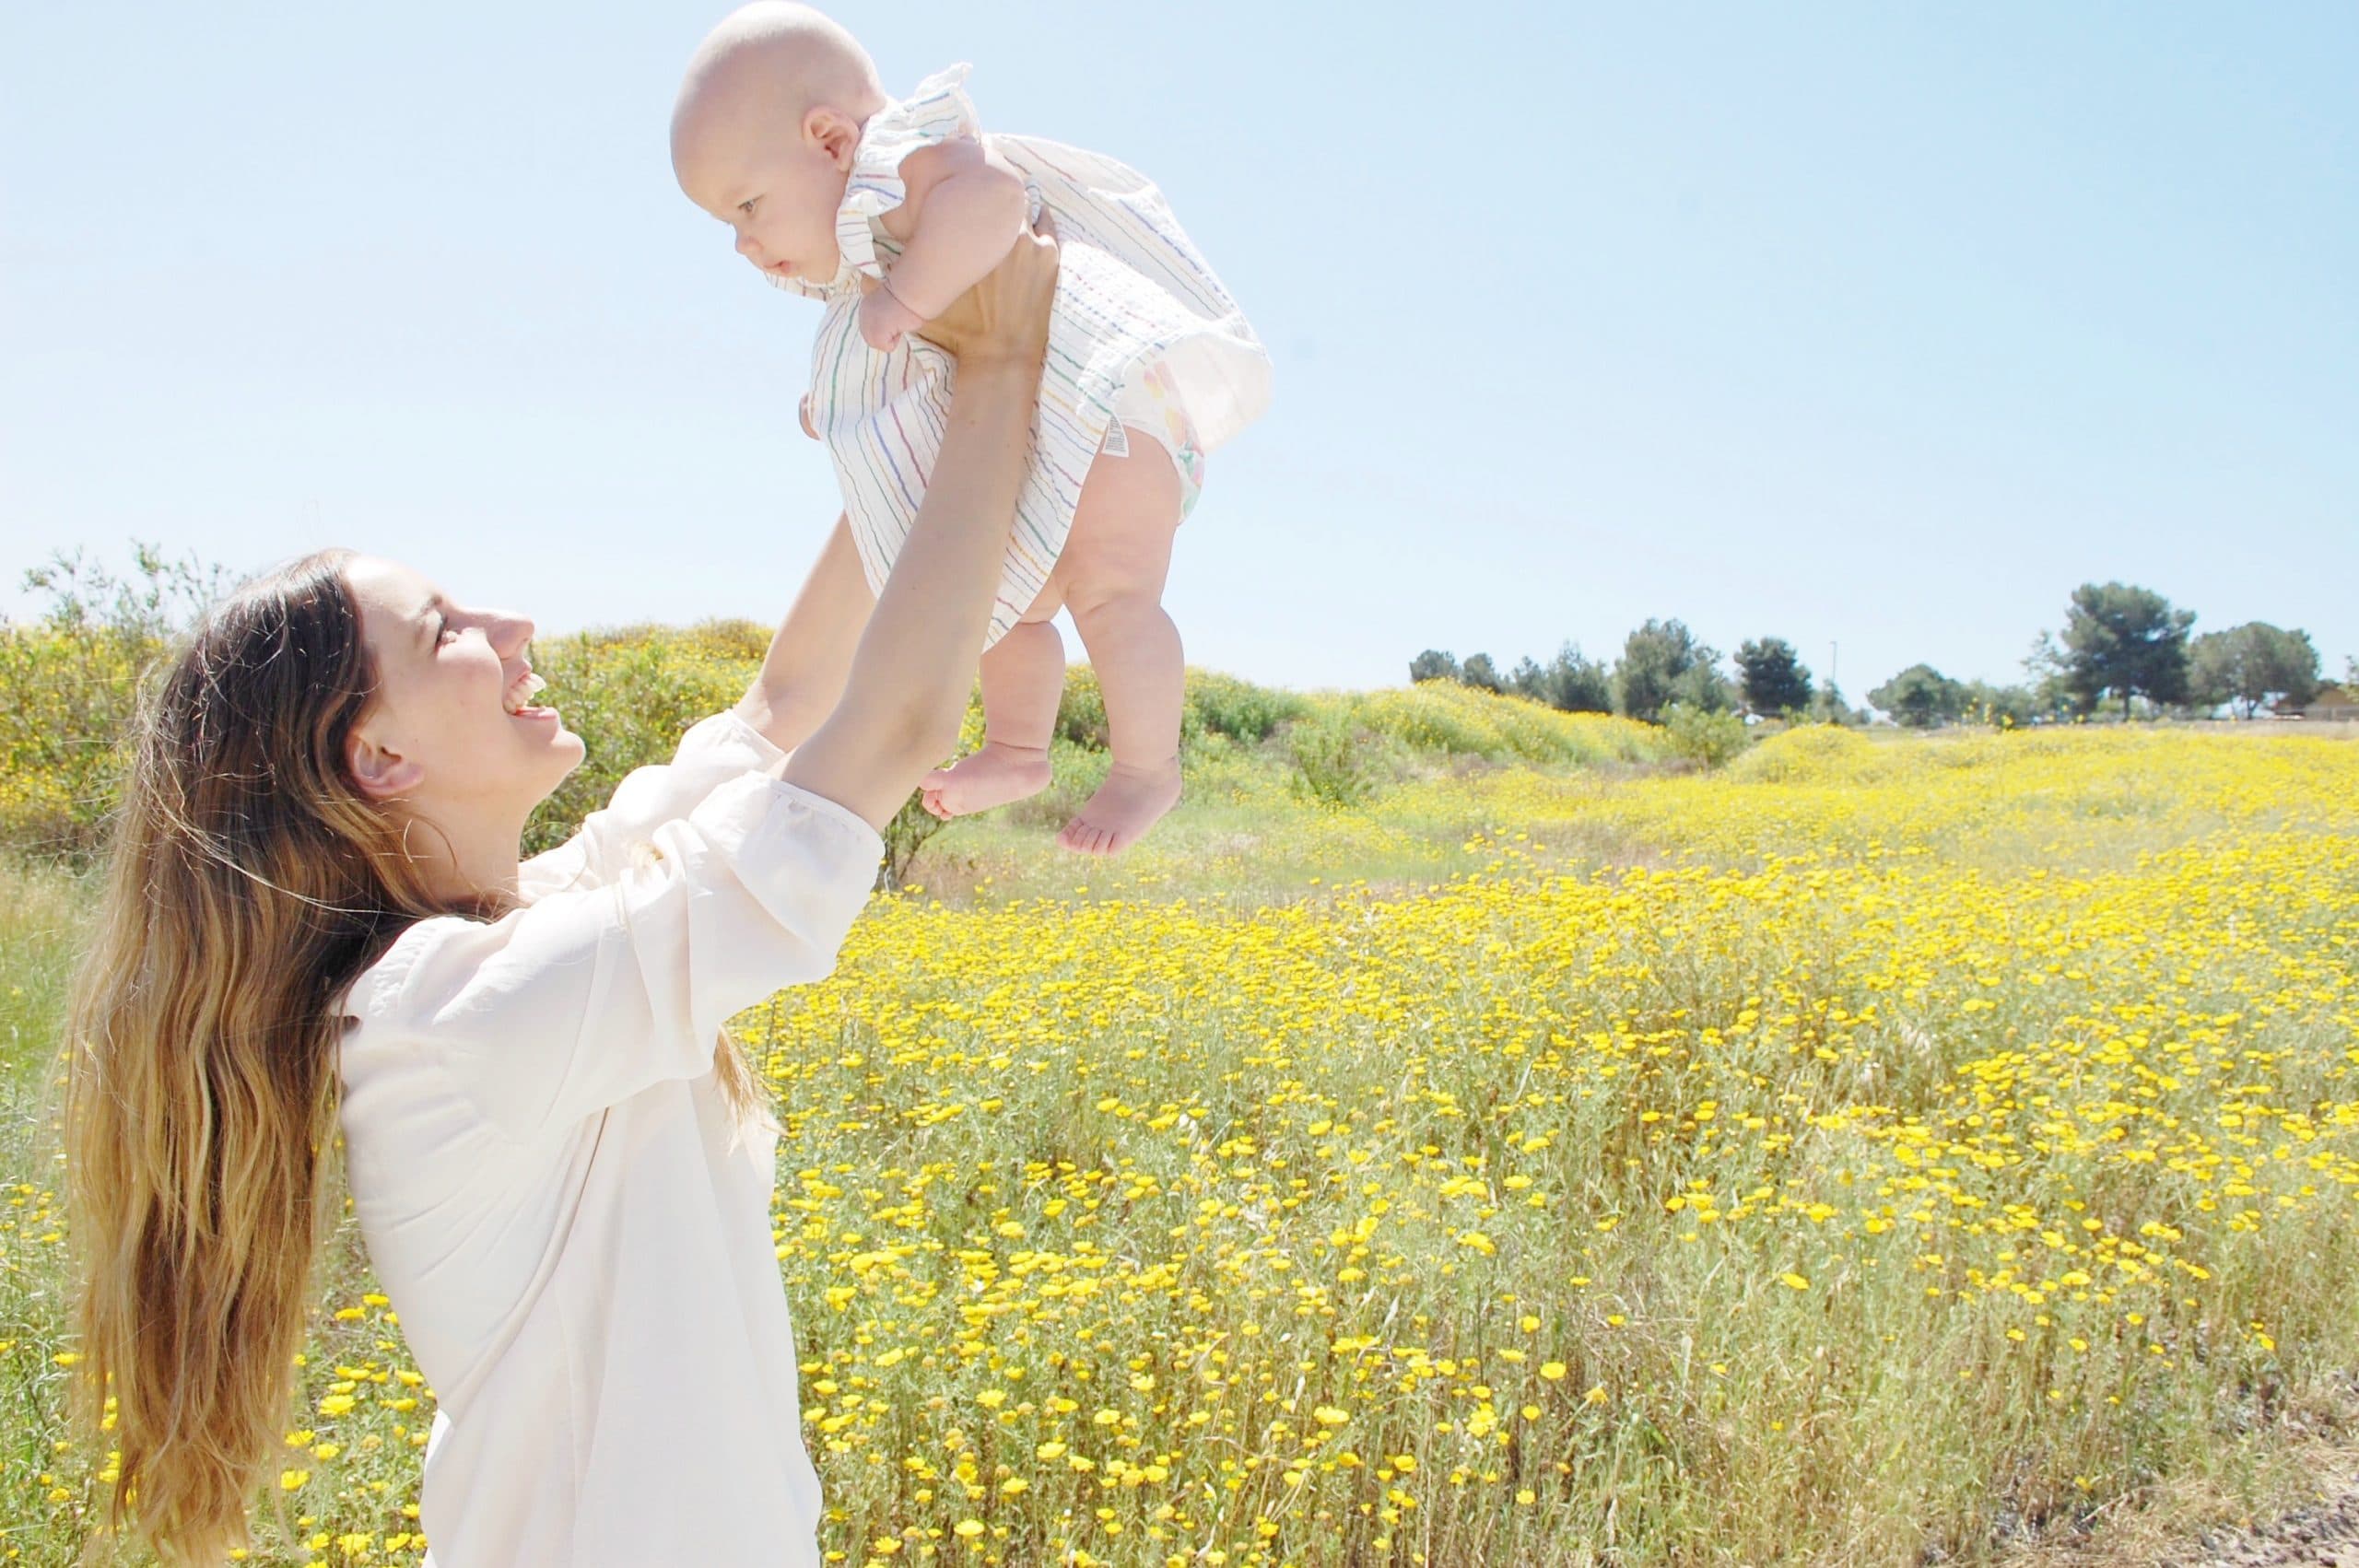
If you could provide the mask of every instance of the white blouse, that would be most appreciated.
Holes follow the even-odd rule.
[[[412,925],[348,991],[340,1113],[351,1192],[372,1266],[439,1404],[426,1454],[420,1520],[438,1567],[816,1564],[820,1489],[801,1436],[796,1352],[769,1223],[776,1133],[731,1121],[710,1068],[724,1020],[786,986],[823,978],[871,889],[883,848],[877,832],[847,808],[759,772],[782,754],[734,713],[689,729],[671,764],[635,770],[570,841],[522,866],[523,907],[492,922],[441,917]]]

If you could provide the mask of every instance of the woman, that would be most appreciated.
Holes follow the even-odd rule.
[[[245,1511],[284,1431],[335,1132],[370,1260],[440,1406],[427,1453],[421,1521],[439,1565],[817,1563],[818,1485],[801,1441],[794,1350],[768,1220],[776,1133],[723,1020],[782,986],[824,977],[874,878],[884,825],[955,743],[1011,528],[1057,270],[1052,241],[1036,237],[926,333],[959,357],[947,439],[916,523],[846,672],[787,667],[837,605],[799,598],[745,699],[691,729],[671,765],[637,771],[566,846],[519,865],[523,823],[583,755],[553,709],[530,707],[529,620],[452,603],[404,567],[331,551],[251,582],[209,614],[153,688],[142,716],[97,935],[76,986],[68,1100],[70,1196],[84,1266],[80,1339],[94,1388],[116,1398],[114,1513],[176,1561],[215,1562],[247,1538]]]

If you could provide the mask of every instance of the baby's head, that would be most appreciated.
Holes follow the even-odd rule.
[[[678,183],[695,205],[733,226],[738,252],[772,277],[826,285],[839,269],[834,225],[863,126],[886,102],[874,63],[849,32],[814,9],[780,0],[757,0],[728,16],[700,44],[686,73],[671,123],[671,152]]]

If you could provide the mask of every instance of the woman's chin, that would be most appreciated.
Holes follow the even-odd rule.
[[[511,716],[511,720],[527,748],[560,764],[559,779],[578,767],[586,755],[586,744],[580,735],[565,727],[557,710],[550,708]]]

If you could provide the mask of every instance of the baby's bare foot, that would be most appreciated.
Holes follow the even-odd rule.
[[[1181,790],[1180,768],[1176,755],[1162,765],[1140,769],[1118,762],[1078,814],[1062,831],[1057,841],[1066,848],[1084,853],[1108,855],[1119,853],[1135,841],[1179,801]]]
[[[988,742],[983,747],[946,769],[936,770],[921,782],[924,809],[945,820],[1003,804],[1041,791],[1051,780],[1051,766],[1045,748],[1023,748]]]

